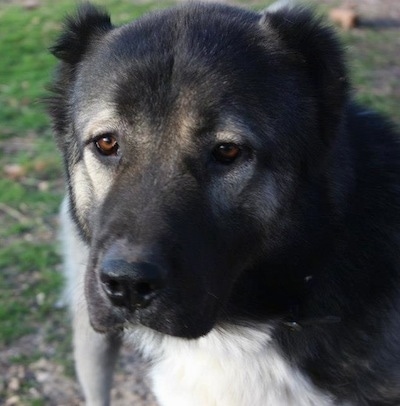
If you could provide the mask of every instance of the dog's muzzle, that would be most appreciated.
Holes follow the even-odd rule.
[[[140,308],[146,308],[151,302],[164,287],[166,283],[166,273],[157,265],[145,262],[128,262],[123,259],[109,259],[105,258],[101,263],[100,274],[101,285],[106,295],[114,306],[126,308],[131,311]]]

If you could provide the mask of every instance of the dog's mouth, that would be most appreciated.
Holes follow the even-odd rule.
[[[114,262],[106,264],[100,272],[88,272],[86,282],[86,297],[91,325],[97,331],[103,333],[134,328],[139,325],[147,327],[167,335],[188,338],[197,338],[206,334],[215,326],[218,310],[218,299],[216,295],[204,294],[201,288],[188,290],[178,286],[171,287],[165,275],[164,271],[149,263],[131,264]]]
[[[110,305],[105,301],[99,305],[98,300],[89,299],[89,314],[92,327],[97,331],[101,333],[134,329],[138,326],[144,326],[163,334],[185,338],[198,338],[207,334],[214,326],[216,322],[215,317],[199,312],[194,313],[189,310],[180,308],[174,303],[167,304],[161,303],[161,299],[155,299],[146,307],[139,307],[132,309],[121,308]]]

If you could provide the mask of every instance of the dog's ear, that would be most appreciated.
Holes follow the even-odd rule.
[[[343,115],[343,108],[347,100],[348,87],[347,74],[342,49],[333,30],[325,25],[308,10],[301,7],[292,6],[279,8],[271,10],[266,9],[261,18],[260,23],[263,29],[273,33],[294,58],[305,67],[309,80],[313,83],[318,101],[318,105],[321,129],[323,135],[326,141],[336,132]]]
[[[69,97],[69,90],[75,79],[76,73],[76,66],[82,59],[92,45],[113,28],[111,24],[109,15],[103,10],[88,3],[80,6],[75,16],[66,18],[64,31],[51,49],[51,52],[61,61],[55,73],[52,84],[49,89],[52,94],[44,100],[53,122],[53,127],[57,136],[58,143],[62,146],[66,142],[63,135],[68,133],[69,127],[70,104]]]
[[[76,15],[72,17],[67,17],[64,24],[64,31],[51,49],[51,52],[59,59],[69,64],[75,64],[79,62],[87,51],[91,43],[102,36],[113,28],[110,20],[110,16],[102,9],[94,6],[89,3],[81,5],[78,9]]]

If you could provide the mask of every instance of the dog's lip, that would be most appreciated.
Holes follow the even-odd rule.
[[[90,323],[92,327],[96,332],[104,334],[116,331],[121,331],[124,329],[125,323],[121,323],[115,324],[111,326],[105,325],[104,324],[92,321]]]
[[[212,321],[209,326],[195,331],[188,329],[188,327],[182,320],[181,328],[169,327],[160,323],[152,318],[148,319],[146,317],[146,309],[138,309],[133,312],[128,312],[124,317],[118,318],[111,310],[107,315],[103,315],[103,319],[90,318],[90,322],[93,329],[97,332],[102,334],[115,333],[122,333],[125,331],[132,331],[141,327],[145,327],[163,335],[167,335],[177,337],[196,339],[207,334],[216,325],[216,320]]]
[[[95,320],[90,319],[90,323],[93,329],[97,332],[103,334],[111,333],[116,332],[122,332],[128,330],[133,330],[139,326],[151,328],[144,323],[140,322],[140,318],[137,314],[137,311],[136,311],[128,317],[122,321],[116,322],[113,324],[107,324],[101,321]],[[157,331],[159,330],[154,330]]]
[[[92,328],[96,331],[100,333],[105,333],[122,331],[128,329],[133,329],[139,326],[146,326],[146,323],[141,321],[141,313],[146,310],[138,307],[133,310],[113,308],[102,315],[101,319],[94,316],[89,317]]]

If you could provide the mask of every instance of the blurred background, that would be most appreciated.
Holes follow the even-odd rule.
[[[41,100],[45,95],[56,61],[48,51],[60,30],[62,17],[73,10],[77,2],[70,0],[0,0],[0,404],[8,406],[19,405],[37,406],[41,405],[68,406],[82,405],[82,399],[75,379],[72,360],[71,335],[67,312],[61,300],[62,278],[57,238],[57,214],[64,188],[61,160],[53,142],[49,121]],[[309,0],[308,2],[335,25],[346,46],[355,96],[362,103],[390,117],[400,127],[400,0]],[[156,405],[145,383],[145,366],[132,349],[125,348],[117,369],[115,387],[113,391],[114,405],[130,405],[147,406]],[[103,0],[95,2],[107,7],[115,24],[124,23],[148,11],[173,5],[177,1],[125,0]],[[244,5],[260,11],[274,1],[238,0],[228,2]]]

